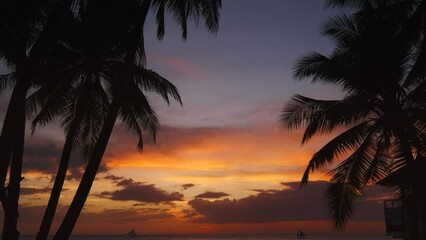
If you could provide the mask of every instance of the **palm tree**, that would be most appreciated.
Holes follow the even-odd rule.
[[[81,146],[85,156],[89,155],[98,136],[109,105],[109,99],[102,86],[102,78],[108,74],[108,68],[113,65],[120,52],[116,49],[120,44],[116,43],[112,44],[107,41],[109,36],[114,36],[120,28],[114,30],[110,21],[116,21],[105,16],[92,19],[84,17],[85,8],[80,8],[80,21],[70,18],[74,23],[70,24],[67,34],[49,54],[48,59],[55,61],[46,64],[46,68],[58,69],[53,80],[46,83],[27,100],[30,111],[35,112],[41,106],[41,110],[33,121],[33,128],[38,124],[44,125],[58,117],[63,117],[62,124],[66,133],[66,137],[58,169],[47,207],[36,239],[46,239],[52,223],[65,179],[72,150],[75,143]],[[100,27],[92,21],[101,21],[108,29]],[[57,59],[64,59],[58,65]],[[46,70],[50,75],[52,70]]]
[[[127,7],[135,7],[122,1],[119,6],[113,1],[91,1],[85,2],[81,0],[77,19],[69,18],[73,23],[69,25],[73,31],[68,31],[50,53],[48,59],[53,61],[46,64],[46,68],[58,69],[54,79],[46,84],[30,97],[28,105],[33,113],[41,105],[42,109],[33,122],[33,127],[39,123],[43,125],[58,117],[63,117],[63,123],[66,133],[66,137],[60,163],[50,198],[36,239],[46,239],[51,226],[67,171],[72,148],[75,143],[80,143],[85,156],[89,156],[97,139],[109,105],[108,97],[102,86],[102,82],[112,73],[111,68],[120,63],[116,59],[120,59],[123,52],[123,46],[127,43],[116,37],[122,35],[130,25],[129,19],[133,19]],[[46,70],[48,74],[52,75],[52,70]],[[62,59],[59,65],[57,59]],[[138,148],[142,148],[141,142]],[[115,15],[118,19],[111,17]],[[58,78],[63,78],[59,82]],[[134,113],[129,112],[130,116]]]
[[[37,68],[43,57],[44,51],[55,38],[55,34],[61,30],[59,14],[67,6],[68,0],[55,3],[51,0],[33,1],[18,1],[2,0],[0,3],[0,30],[2,33],[0,39],[0,56],[14,72],[1,77],[2,86],[14,86],[8,108],[4,119],[2,131],[0,139],[0,199],[4,211],[3,234],[3,239],[17,239],[19,235],[17,228],[18,212],[18,206],[22,167],[25,129],[25,101],[28,89],[36,83]],[[7,173],[10,165],[10,170],[8,186],[5,186]]]
[[[365,9],[362,14],[356,13],[350,16],[342,16],[332,19],[326,26],[324,33],[334,39],[336,47],[331,55],[327,56],[317,53],[313,53],[298,60],[295,67],[295,74],[299,79],[310,77],[314,80],[341,86],[347,95],[341,100],[318,100],[298,95],[294,96],[283,110],[280,121],[285,128],[294,129],[306,126],[301,143],[306,143],[312,136],[331,132],[339,128],[347,129],[325,145],[312,157],[302,179],[302,184],[307,183],[310,172],[345,157],[331,172],[331,182],[326,194],[330,211],[335,227],[339,228],[344,227],[353,213],[357,202],[364,194],[367,187],[378,182],[400,169],[406,169],[410,174],[406,184],[400,184],[400,190],[409,193],[410,207],[409,211],[412,221],[422,222],[424,229],[425,207],[421,192],[425,186],[425,180],[416,168],[422,164],[426,137],[426,124],[425,72],[426,54],[425,42],[413,41],[415,33],[407,27],[413,15],[401,13],[395,22],[395,15],[380,14],[372,4],[370,14]],[[415,225],[411,223],[409,239],[421,239],[421,235]]]
[[[112,75],[116,76],[110,79],[109,85],[112,101],[108,113],[96,144],[91,155],[82,179],[78,188],[75,196],[63,221],[53,239],[68,239],[72,231],[89,193],[94,180],[116,120],[120,116],[122,120],[130,129],[135,131],[140,136],[139,146],[142,146],[141,136],[142,128],[148,129],[154,137],[158,124],[156,116],[143,92],[146,91],[153,91],[158,93],[169,103],[169,95],[173,97],[177,101],[181,102],[177,89],[170,83],[159,75],[152,71],[144,69],[143,27],[149,8],[156,7],[158,27],[158,37],[162,38],[164,34],[164,15],[165,9],[169,9],[175,14],[175,18],[182,27],[183,35],[184,40],[187,34],[187,27],[186,23],[188,18],[193,18],[197,19],[201,15],[205,20],[207,27],[213,32],[217,30],[218,18],[218,9],[220,6],[220,1],[174,1],[160,0],[154,1],[146,0],[138,4],[137,11],[137,16],[134,21],[133,29],[131,30],[126,52],[122,66],[118,66],[118,68],[112,68]]]
[[[91,150],[93,143],[98,135],[99,131],[108,108],[109,103],[108,98],[102,88],[99,81],[96,82],[87,81],[79,83],[79,87],[71,87],[67,89],[67,93],[62,95],[60,90],[56,94],[50,98],[33,122],[34,128],[37,123],[44,124],[51,120],[54,115],[59,114],[63,116],[62,125],[65,129],[66,139],[63,148],[57,172],[47,207],[36,239],[46,239],[48,235],[55,213],[67,171],[72,150],[77,143],[83,151],[86,157]]]

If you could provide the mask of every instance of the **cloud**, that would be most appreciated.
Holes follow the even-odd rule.
[[[134,201],[157,204],[162,203],[170,203],[173,201],[183,201],[183,194],[176,192],[168,192],[164,190],[158,188],[153,184],[148,184],[141,182],[136,182],[131,179],[124,179],[118,182],[117,182],[116,186],[122,187],[122,189],[113,191],[107,191],[101,192],[101,196],[112,200],[123,201]]]
[[[45,187],[47,188],[37,188],[25,187],[21,187],[20,190],[20,195],[31,195],[41,193],[49,193],[51,192],[51,188]],[[62,189],[63,192],[66,189]]]
[[[195,186],[196,185],[192,183],[189,183],[181,185],[182,189],[182,190],[186,190]]]
[[[167,56],[154,56],[152,55],[148,57],[151,62],[155,64],[156,63],[165,64],[174,75],[189,76],[196,74],[200,72],[200,70],[191,63],[183,59],[175,57]]]
[[[321,201],[322,197],[326,190],[327,182],[322,181],[311,182],[301,190],[298,190],[300,182],[283,183],[285,188],[278,190],[256,190],[257,194],[240,199],[227,199],[211,201],[197,198],[188,202],[193,210],[184,212],[185,216],[197,222],[216,223],[262,223],[284,221],[325,220],[329,219],[326,208],[325,202]],[[383,220],[383,202],[375,200],[365,200],[362,201],[354,219],[367,220]]]
[[[80,180],[84,173],[87,160],[84,160],[81,153],[76,150],[72,153],[68,168],[67,180]],[[103,173],[108,172],[109,169],[105,163],[101,163],[98,169],[97,173]]]
[[[57,165],[58,158],[61,154],[61,150],[52,142],[47,141],[47,143],[43,144],[38,143],[30,142],[25,146],[24,153],[24,162],[23,167],[24,172],[29,172],[33,171],[46,173],[51,174],[55,172]]]
[[[207,192],[200,194],[194,197],[197,198],[220,198],[222,197],[229,196],[229,194],[222,192],[213,192],[207,191]]]
[[[124,179],[124,177],[116,176],[111,174],[106,176],[105,175],[104,179],[109,180],[111,180],[115,183],[119,181]]]
[[[55,142],[50,139],[40,138],[32,138],[31,140],[27,141],[25,146],[24,153],[23,173],[34,172],[38,172],[55,176],[62,152],[62,148],[63,142]],[[86,163],[83,160],[81,155],[76,149],[72,154],[69,162],[67,178],[69,180],[76,179],[80,179],[83,175]],[[102,163],[99,168],[98,172],[104,172],[108,171],[107,165]]]

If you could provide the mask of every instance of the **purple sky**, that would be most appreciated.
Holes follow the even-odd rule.
[[[175,105],[159,113],[163,118],[163,123],[184,126],[216,126],[249,124],[250,120],[265,120],[269,122],[276,122],[279,111],[283,104],[295,93],[322,98],[332,98],[340,95],[338,90],[331,86],[312,85],[308,81],[300,82],[294,80],[292,76],[292,67],[296,59],[312,51],[329,52],[333,46],[330,40],[320,35],[321,27],[328,18],[342,12],[341,9],[324,9],[323,1],[315,0],[292,1],[288,0],[224,0],[221,14],[219,31],[216,37],[209,33],[201,26],[190,28],[187,41],[181,42],[179,28],[172,24],[166,25],[166,37],[160,42],[155,39],[155,30],[153,21],[146,23],[146,46],[148,58],[148,66],[170,79],[178,86],[184,100],[184,108]],[[274,113],[268,112],[273,109]]]

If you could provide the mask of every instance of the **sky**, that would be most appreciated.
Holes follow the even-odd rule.
[[[155,35],[155,18],[151,14],[146,24],[145,35],[148,67],[168,79],[178,87],[183,101],[183,107],[174,101],[169,106],[157,96],[148,94],[162,122],[156,144],[147,136],[143,153],[136,151],[137,140],[118,122],[112,135],[99,172],[74,233],[79,234],[122,234],[133,228],[141,234],[216,234],[220,233],[247,234],[294,234],[300,227],[308,233],[329,233],[333,231],[323,196],[328,178],[327,167],[312,174],[308,185],[300,190],[299,182],[310,158],[333,134],[317,137],[301,146],[301,131],[288,132],[280,127],[278,121],[279,115],[285,104],[295,93],[321,99],[338,99],[344,95],[337,87],[295,80],[292,74],[292,67],[298,58],[313,51],[328,53],[333,49],[332,41],[321,35],[321,26],[332,16],[343,13],[342,9],[326,9],[321,0],[223,0],[219,30],[216,35],[207,32],[202,24],[190,26],[187,40],[183,42],[179,29],[170,17],[167,22],[165,39],[158,41]],[[63,144],[63,132],[57,123],[27,134],[24,161],[24,179],[22,183],[19,228],[22,234],[36,234],[47,201]],[[341,234],[384,234],[383,199],[389,194],[386,189],[374,187],[362,201],[347,229]],[[77,150],[72,159],[53,228],[57,228],[74,194],[83,171],[84,162]],[[1,95],[0,113],[3,119],[10,93],[6,92]]]

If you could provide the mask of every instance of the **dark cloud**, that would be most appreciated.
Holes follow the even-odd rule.
[[[327,182],[321,181],[311,182],[305,187],[299,190],[299,182],[285,183],[286,188],[279,190],[256,190],[257,194],[240,199],[227,199],[211,201],[197,198],[188,202],[193,210],[184,212],[185,216],[198,222],[221,223],[259,223],[283,221],[314,220],[328,220],[329,218],[323,196],[326,190]],[[359,207],[356,212],[354,220],[383,220],[383,201],[375,199],[366,199],[361,202]]]
[[[112,200],[125,201],[134,201],[159,204],[160,203],[170,203],[173,201],[183,201],[183,194],[176,192],[168,192],[164,190],[158,188],[153,184],[148,184],[141,182],[136,182],[131,179],[125,179],[116,183],[117,186],[122,187],[122,189],[110,192],[106,191],[101,193],[101,196]]]
[[[222,192],[213,192],[207,191],[207,192],[200,194],[194,197],[197,198],[219,198],[229,196],[229,194]]]
[[[124,179],[116,183],[118,184],[115,185],[120,186],[127,186],[135,184],[136,183],[132,180],[134,179],[128,178],[130,179]]]
[[[45,187],[47,188],[35,188],[25,187],[21,187],[20,190],[20,195],[29,195],[41,193],[49,193],[51,192],[51,188]]]
[[[182,189],[182,190],[186,190],[195,186],[196,185],[192,183],[189,183],[181,185]]]
[[[123,178],[125,177],[116,176],[111,174],[104,177],[104,179],[108,180],[112,180],[113,182],[117,182],[117,181],[125,179]]]
[[[39,172],[43,172],[48,174],[52,174],[56,171],[58,159],[60,157],[61,151],[54,143],[48,142],[44,144],[39,144],[41,143],[35,144],[30,142],[25,146],[24,153],[24,161],[23,168],[24,172],[29,172],[34,171]]]
[[[76,150],[74,150],[71,156],[70,163],[69,161],[67,180],[80,180],[84,173],[86,164],[88,160],[89,159],[84,159],[84,158],[80,152]],[[103,173],[108,172],[108,168],[105,163],[101,163],[101,164],[98,169],[97,173]]]
[[[56,143],[51,141],[52,140],[37,138],[31,138],[26,144],[24,151],[24,157],[23,172],[39,172],[47,174],[52,175],[52,178],[56,174],[62,152],[62,148],[63,142]],[[76,150],[72,154],[69,162],[67,180],[80,179],[84,171],[86,163],[83,159],[82,155]],[[99,168],[98,172],[106,172],[109,170],[105,164],[101,164]]]

